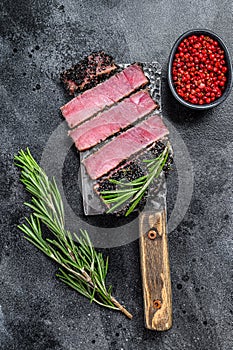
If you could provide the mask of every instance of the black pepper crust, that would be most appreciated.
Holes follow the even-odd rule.
[[[122,180],[131,181],[143,176],[147,173],[145,163],[143,163],[143,159],[152,159],[158,157],[162,153],[166,146],[166,142],[158,141],[150,148],[145,151],[135,159],[129,162],[124,166],[122,166],[112,174],[107,177],[104,177],[98,180],[95,189],[98,194],[102,200],[100,193],[101,191],[112,190],[116,190],[117,185],[110,182],[110,179],[118,180],[118,181]],[[169,155],[165,165],[163,169],[165,176],[167,176],[173,162],[173,157],[171,152]],[[117,210],[112,214],[119,216],[124,216],[129,207],[131,203],[125,203],[124,206]],[[136,210],[141,212],[146,203],[148,193],[148,189],[135,209]],[[108,206],[108,210],[109,208],[112,206]]]
[[[109,77],[116,71],[118,67],[115,63],[112,56],[108,55],[103,50],[98,52],[94,52],[88,56],[84,58],[77,64],[61,73],[60,77],[70,95],[74,95],[76,93],[82,92],[86,90],[95,86]]]

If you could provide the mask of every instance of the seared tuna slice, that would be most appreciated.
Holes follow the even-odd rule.
[[[83,160],[83,164],[85,165],[87,172],[92,179],[97,179],[106,174],[111,170],[117,167],[120,163],[141,151],[154,142],[162,138],[169,133],[168,129],[167,129],[159,115],[154,115],[134,127],[121,134],[117,137],[99,149],[99,150]]]
[[[70,95],[72,95],[76,92],[82,92],[97,85],[99,83],[110,76],[117,68],[112,56],[108,55],[102,51],[98,52],[94,52],[69,69],[61,73],[61,79]]]
[[[125,97],[129,95],[135,90],[144,85],[148,83],[148,80],[144,74],[141,67],[137,64],[132,64],[134,65],[129,66],[120,72],[111,77],[104,82],[99,84],[95,87],[86,91],[82,94],[74,98],[69,102],[61,108],[62,113],[66,120],[69,126],[72,128],[80,124],[98,112],[102,110],[106,107],[108,107],[119,101]]]
[[[157,106],[153,99],[152,99],[147,91],[140,91],[127,98],[122,101],[115,106],[105,111],[101,112],[95,117],[85,122],[79,126],[75,129],[69,132],[69,134],[73,139],[78,150],[81,151],[88,149],[103,141],[109,137],[131,125],[139,119],[153,111]]]

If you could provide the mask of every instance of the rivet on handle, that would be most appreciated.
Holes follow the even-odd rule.
[[[157,230],[153,228],[154,229],[150,229],[148,232],[148,238],[152,240],[154,240],[157,236]]]
[[[158,299],[159,300],[154,300],[153,303],[153,307],[156,309],[160,309],[162,305],[162,302]]]

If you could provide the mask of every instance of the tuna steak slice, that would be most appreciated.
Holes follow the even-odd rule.
[[[73,139],[78,150],[81,151],[88,149],[103,141],[110,136],[124,129],[135,122],[139,119],[153,111],[157,106],[147,91],[140,91],[136,93],[125,99],[115,106],[99,114],[95,117],[85,122],[79,126],[75,129],[69,132],[69,134]]]
[[[60,109],[67,122],[70,128],[72,128],[78,125],[106,107],[110,106],[119,101],[125,97],[129,95],[135,90],[144,85],[148,83],[148,79],[145,76],[141,68],[138,64],[134,64],[129,66],[119,73],[116,74],[104,82],[99,84],[95,87],[86,91],[82,94],[74,98]]]
[[[99,150],[83,160],[83,164],[85,165],[87,172],[92,179],[97,179],[106,174],[117,166],[123,161],[127,159],[163,137],[169,133],[168,129],[167,129],[159,115],[153,115],[148,119],[142,122],[136,126],[128,130],[117,137],[99,149]]]
[[[65,70],[61,75],[61,79],[70,95],[72,95],[76,92],[82,92],[90,88],[95,86],[102,81],[109,77],[109,75],[118,68],[114,62],[113,57],[107,54],[103,50],[98,52],[94,52],[86,57],[69,69]]]

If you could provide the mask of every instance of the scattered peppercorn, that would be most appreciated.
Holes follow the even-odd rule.
[[[225,88],[227,80],[227,75],[226,77],[227,69],[224,51],[216,40],[213,39],[208,36],[200,35],[201,36],[193,35],[184,39],[179,45],[172,67],[172,75],[174,84],[178,95],[186,101],[195,104],[201,105],[210,103],[221,97]]]

